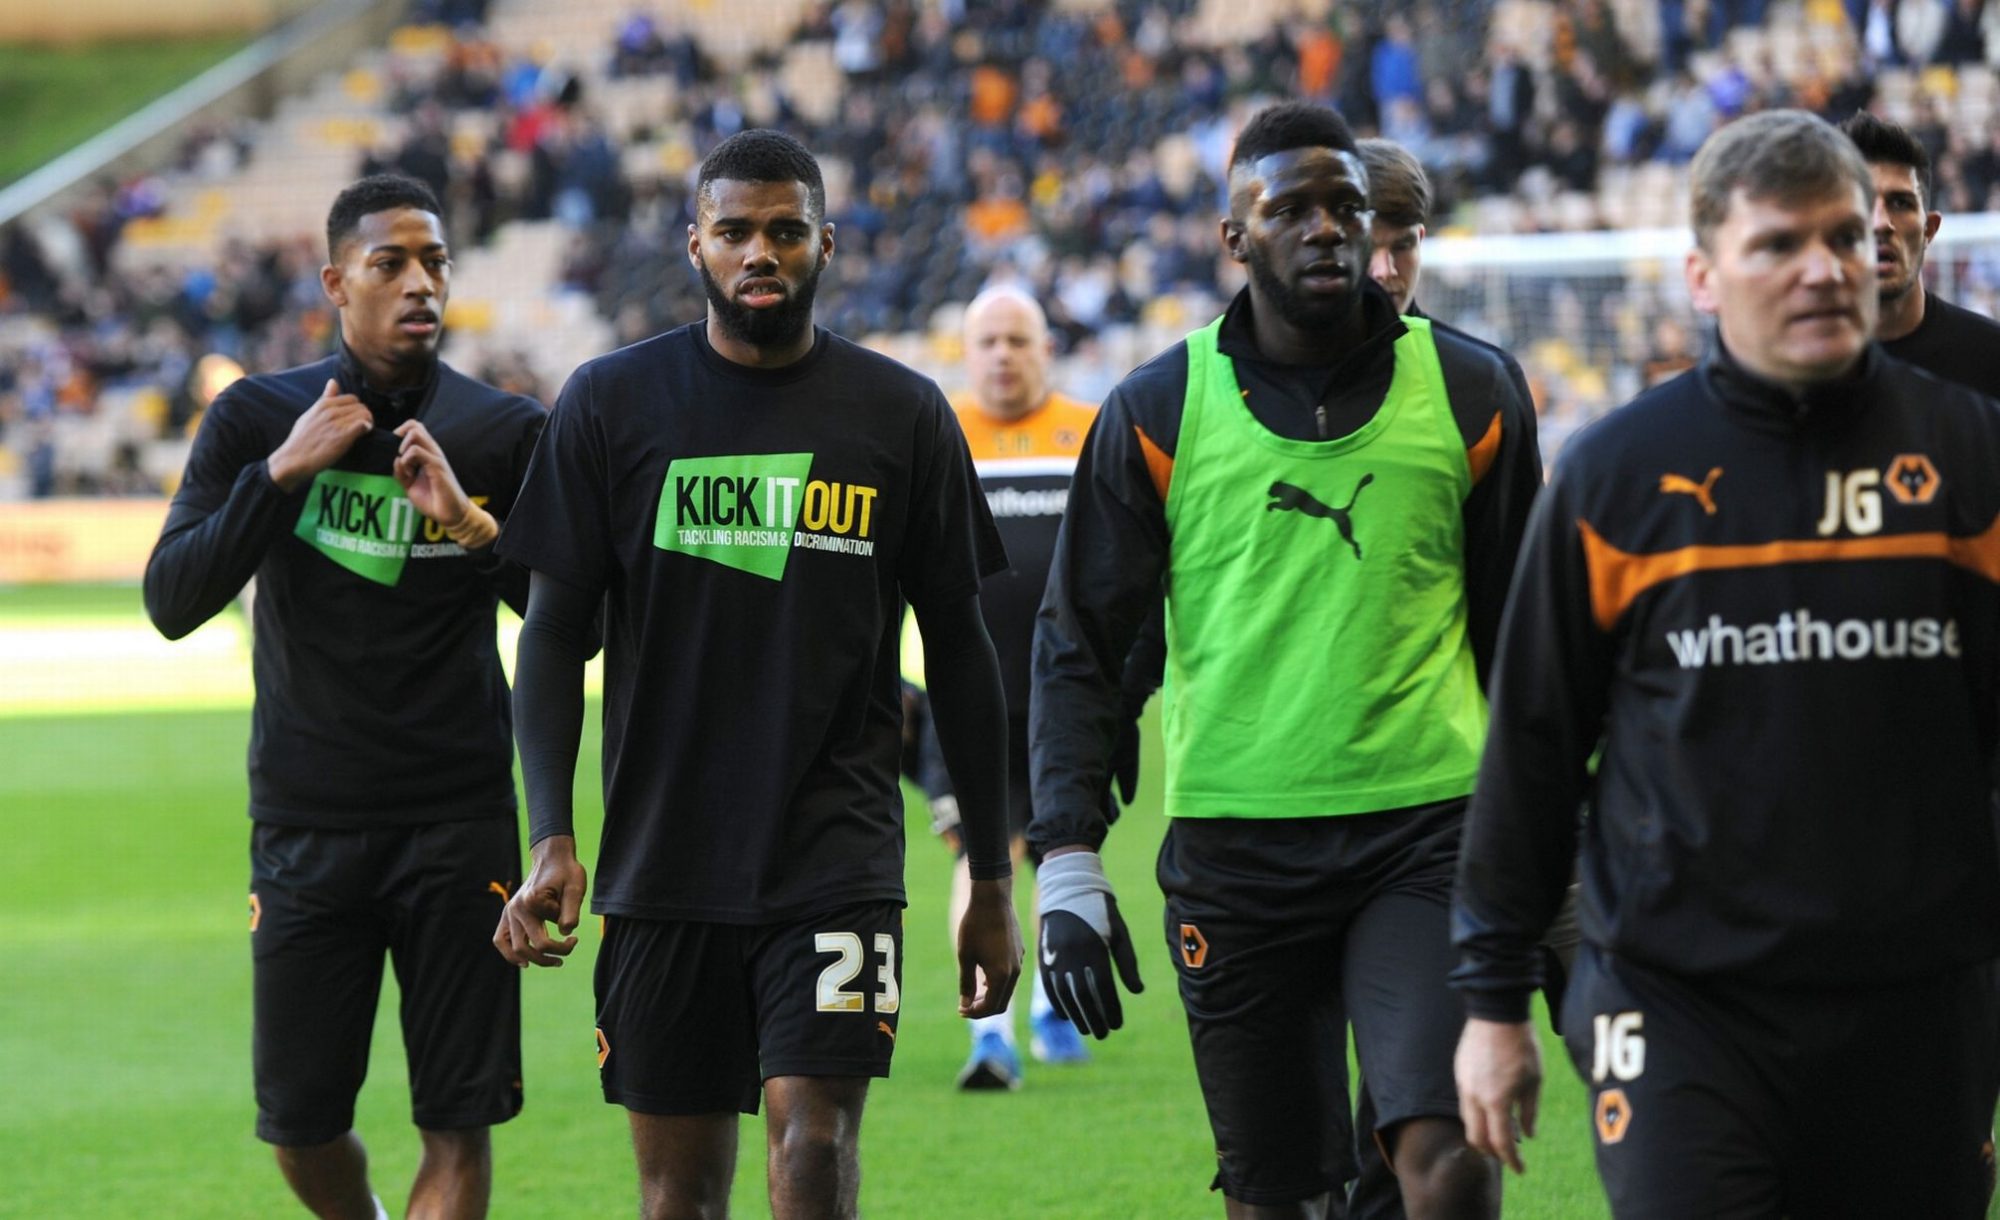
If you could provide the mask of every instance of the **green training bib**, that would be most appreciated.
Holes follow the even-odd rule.
[[[1472,486],[1466,451],[1450,408],[1428,321],[1411,317],[1395,346],[1395,371],[1385,402],[1364,428],[1334,441],[1298,441],[1274,435],[1255,419],[1242,396],[1231,360],[1217,349],[1220,320],[1188,337],[1188,392],[1165,510],[1170,537],[1164,713],[1167,765],[1165,808],[1169,816],[1286,818],[1368,813],[1466,795],[1473,785],[1487,717],[1466,629],[1462,505]]]

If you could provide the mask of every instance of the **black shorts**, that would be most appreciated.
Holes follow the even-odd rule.
[[[1565,1003],[1565,1041],[1592,1094],[1591,1119],[1599,1172],[1617,1220],[1653,1217],[1919,1217],[1936,1220],[1984,1216],[1990,1181],[2000,1019],[1992,964],[1888,988],[1788,991],[1706,979],[1692,983],[1583,946]]]
[[[1348,1090],[1346,1036],[1348,1022],[1381,1128],[1417,1117],[1458,1117],[1452,1062],[1464,1010],[1445,980],[1456,959],[1449,941],[1449,901],[1464,803],[1458,801],[1411,812],[1295,820],[1174,820],[1161,850],[1157,873],[1166,896],[1165,935],[1175,966],[1220,1164],[1214,1185],[1239,1202],[1273,1205],[1309,1199],[1337,1189],[1355,1174],[1353,1123]]]
[[[490,943],[504,904],[521,873],[518,834],[512,819],[480,819],[378,829],[340,830],[260,824],[253,826],[251,895],[254,990],[254,1057],[259,1139],[285,1147],[323,1144],[352,1128],[355,1100],[366,1074],[386,950],[397,973],[414,1124],[430,1131],[485,1127],[511,1118],[522,1108],[519,971],[501,958]]]
[[[762,1080],[778,1076],[887,1077],[893,1053],[900,1007],[902,908],[897,903],[877,902],[843,907],[782,924],[749,926],[608,916],[595,973],[600,1079],[606,1101],[640,1113],[676,1115],[758,1111]]]

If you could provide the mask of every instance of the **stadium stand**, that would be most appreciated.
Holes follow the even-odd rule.
[[[339,65],[259,119],[190,127],[172,163],[103,183],[74,205],[0,228],[0,497],[161,491],[178,471],[192,424],[219,376],[296,364],[326,348],[331,320],[317,290],[322,210],[340,185],[365,169],[398,168],[440,187],[458,245],[449,357],[483,377],[548,398],[581,359],[699,315],[703,300],[683,254],[690,170],[717,140],[750,124],[783,124],[824,158],[840,249],[822,292],[824,322],[918,366],[943,372],[956,364],[959,305],[990,281],[1018,281],[1046,301],[1061,349],[1060,381],[1087,398],[1212,314],[1241,281],[1215,248],[1219,169],[1242,115],[1274,96],[1315,96],[1418,153],[1438,182],[1440,235],[1481,237],[1682,227],[1686,158],[1715,125],[1747,110],[1797,104],[1837,117],[1865,104],[1915,129],[1939,157],[1939,202],[1949,214],[1987,209],[2000,191],[2000,17],[1970,25],[1871,0],[1422,0],[1406,5],[1298,0],[1060,0],[1050,4],[820,0],[728,5],[709,0],[422,0],[386,46]],[[1519,353],[1553,439],[1617,402],[1701,335],[1670,262],[1615,251],[1575,283],[1521,270],[1499,290],[1475,243],[1444,244],[1431,307]],[[1989,256],[1973,248],[1937,263],[1971,305],[1990,309]]]

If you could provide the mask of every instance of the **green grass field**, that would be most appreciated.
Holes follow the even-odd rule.
[[[0,1146],[8,1149],[0,1218],[273,1217],[298,1214],[266,1150],[252,1135],[245,783],[246,708],[221,706],[247,689],[247,656],[189,641],[152,651],[135,589],[0,589],[0,824],[6,828],[16,934],[0,990]],[[864,1134],[863,1212],[874,1217],[1216,1217],[1222,1204],[1206,1191],[1213,1155],[1164,948],[1156,940],[1160,900],[1150,870],[1160,831],[1156,749],[1139,800],[1114,832],[1106,857],[1140,946],[1149,991],[1127,1003],[1128,1024],[1079,1069],[1029,1068],[1026,1086],[1015,1095],[957,1095],[951,1085],[967,1043],[954,1009],[955,976],[943,927],[946,857],[913,816],[903,1013],[895,1076],[873,1089]],[[597,1095],[590,982],[593,920],[573,961],[524,979],[527,1110],[498,1132],[494,1215],[568,1218],[633,1215],[637,1198],[623,1115]],[[1507,1215],[1547,1220],[1605,1215],[1590,1164],[1581,1086],[1562,1059],[1552,1061],[1542,1137],[1528,1145],[1529,1175],[1507,1181]],[[381,1192],[396,1211],[415,1162],[393,997],[387,994],[358,1120]],[[153,690],[140,676],[181,656],[199,657],[200,709],[117,711],[121,690]],[[54,689],[46,673],[52,649],[108,646],[128,631],[132,657],[97,690]],[[760,1122],[745,1121],[735,1215],[765,1216]],[[579,809],[595,820],[595,763],[579,778]],[[204,631],[234,629],[228,615]]]
[[[6,115],[6,136],[0,139],[0,186],[4,186],[205,71],[245,45],[242,36],[210,37],[142,42],[118,42],[76,47],[0,46],[0,115]]]

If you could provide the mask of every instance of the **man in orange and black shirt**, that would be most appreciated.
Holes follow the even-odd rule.
[[[1030,819],[1027,730],[1030,657],[1034,625],[1077,457],[1097,409],[1049,388],[1053,346],[1043,310],[1030,294],[1003,285],[981,292],[966,309],[964,331],[968,387],[953,399],[984,493],[1009,555],[1010,569],[985,581],[980,592],[981,607],[999,658],[1009,714],[1010,828],[1015,859],[1026,856],[1024,833]],[[965,1089],[1018,1088],[1021,1072],[1011,1013],[972,1021],[972,1053],[958,1080]],[[926,744],[922,780],[932,806],[934,827],[958,855],[953,892],[954,923],[968,892],[968,876],[957,831],[956,798],[934,746]],[[1081,1063],[1089,1057],[1075,1028],[1051,1010],[1037,979],[1031,1014],[1034,1054],[1045,1062]]]

